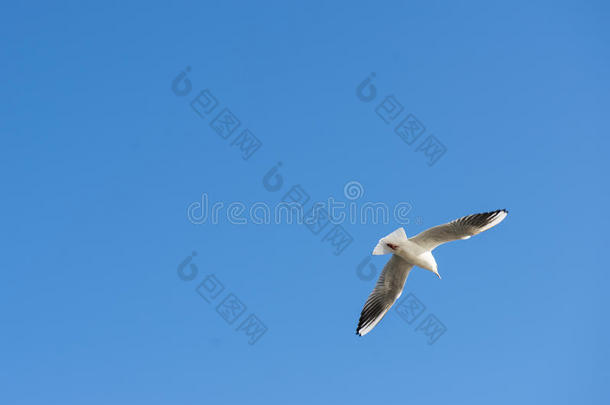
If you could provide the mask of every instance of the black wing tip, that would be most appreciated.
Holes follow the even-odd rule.
[[[480,228],[486,226],[493,221],[497,219],[500,214],[503,213],[507,216],[509,210],[505,209],[500,209],[492,211],[483,212],[476,214],[469,215],[461,218],[455,221],[476,227]]]
[[[361,332],[365,327],[367,323],[365,318],[361,315],[356,329],[355,334],[361,337],[364,336]]]
[[[503,213],[508,214],[508,210],[506,209],[500,209],[496,210],[482,213],[479,215],[489,216],[496,215],[500,213]]]
[[[494,214],[502,212],[507,214],[508,212],[508,210],[506,209],[497,209],[499,210],[491,211],[484,214]]]
[[[483,214],[484,215],[488,218],[490,219],[494,218],[495,219],[500,213],[504,213],[506,215],[508,214],[508,210],[506,209],[500,209],[493,211]]]

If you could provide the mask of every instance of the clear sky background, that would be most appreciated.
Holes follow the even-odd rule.
[[[308,1],[301,4],[232,2],[182,2],[171,5],[112,1],[90,7],[79,2],[14,2],[3,4],[0,19],[1,92],[0,109],[1,242],[0,269],[0,402],[8,404],[212,404],[229,403],[540,404],[609,403],[607,261],[608,194],[609,8],[606,2],[442,2],[438,1],[369,3]],[[470,240],[445,245],[435,252],[442,280],[418,268],[411,273],[405,288],[426,307],[410,325],[394,310],[365,338],[354,334],[360,310],[375,281],[359,278],[356,272],[380,238],[401,225],[393,219],[385,224],[342,224],[354,241],[336,256],[324,230],[316,236],[303,224],[233,224],[222,216],[218,224],[193,224],[187,217],[187,207],[207,193],[211,202],[277,203],[292,186],[299,185],[315,200],[345,200],[344,185],[357,180],[365,193],[357,202],[411,203],[407,235],[468,214],[506,207],[510,212],[503,224]],[[223,139],[209,125],[221,108],[229,108],[242,124],[228,140]],[[411,146],[394,133],[395,124],[412,113],[427,131]],[[205,88],[220,102],[212,115],[201,118],[188,105]],[[247,308],[231,325],[217,312],[218,304],[233,293]],[[405,108],[395,122],[385,124],[375,109],[389,94]],[[263,146],[245,161],[235,139],[247,127]],[[418,143],[433,134],[447,151],[432,167]],[[268,329],[253,346],[239,325],[253,313]],[[210,304],[196,290],[210,273],[226,287]],[[431,314],[447,329],[433,344],[418,324]],[[374,71],[375,100],[366,103],[356,96],[356,87]],[[191,92],[181,97],[172,90],[172,81],[188,67]],[[280,161],[281,190],[264,188],[263,177]],[[195,250],[193,281],[179,279],[176,269]],[[378,273],[388,257],[375,257],[364,268]]]

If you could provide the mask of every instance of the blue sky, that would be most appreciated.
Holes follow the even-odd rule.
[[[609,59],[608,5],[602,2],[412,2],[363,3],[310,1],[305,3],[181,2],[169,6],[144,2],[106,2],[91,7],[80,2],[5,4],[0,14],[2,94],[0,104],[1,224],[0,286],[2,402],[14,404],[197,403],[417,403],[421,404],[608,403],[607,263],[600,258],[607,248]],[[186,213],[205,194],[211,202],[276,205],[295,185],[313,201],[374,202],[410,205],[407,235],[468,214],[506,207],[511,213],[501,225],[474,238],[442,246],[435,253],[442,280],[418,268],[410,274],[403,296],[418,300],[424,310],[405,320],[395,309],[365,338],[354,334],[360,310],[375,281],[363,279],[362,270],[377,275],[388,257],[369,256],[378,239],[401,225],[393,217],[386,223],[342,223],[348,242],[333,247],[332,223],[316,234],[304,224],[237,224],[222,215],[217,223],[195,224]],[[234,133],[217,132],[212,121],[226,108],[241,122]],[[395,128],[410,113],[423,130],[402,139]],[[211,112],[200,117],[190,105],[207,88]],[[376,95],[370,102],[357,96],[357,87],[374,72],[373,80],[362,88]],[[441,322],[444,333],[427,336],[426,318]],[[427,156],[426,140],[436,140],[445,154]],[[343,189],[352,181],[361,197],[349,201]],[[238,312],[222,312],[226,302],[237,302]],[[256,146],[242,151],[246,140]]]

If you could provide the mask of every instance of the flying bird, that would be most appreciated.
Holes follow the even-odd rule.
[[[399,228],[390,234],[379,240],[372,254],[376,255],[393,254],[384,267],[375,287],[369,296],[362,310],[356,332],[359,336],[363,336],[370,332],[381,320],[401,294],[406,280],[411,269],[415,266],[431,271],[440,278],[437,268],[437,264],[431,252],[441,244],[460,239],[467,239],[488,229],[500,223],[508,214],[507,210],[503,209],[490,212],[475,214],[463,217],[442,225],[428,229],[409,239],[403,228]]]

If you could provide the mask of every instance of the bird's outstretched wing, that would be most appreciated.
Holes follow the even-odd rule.
[[[361,314],[356,332],[358,335],[363,336],[372,330],[384,316],[396,300],[401,294],[407,277],[413,266],[400,257],[394,254],[386,264],[383,269],[374,289],[369,296],[365,304]]]
[[[502,221],[507,215],[508,211],[504,209],[491,212],[475,214],[463,217],[442,225],[437,226],[424,231],[409,239],[427,250],[431,250],[444,243],[455,240],[462,239],[467,239],[496,225]]]

